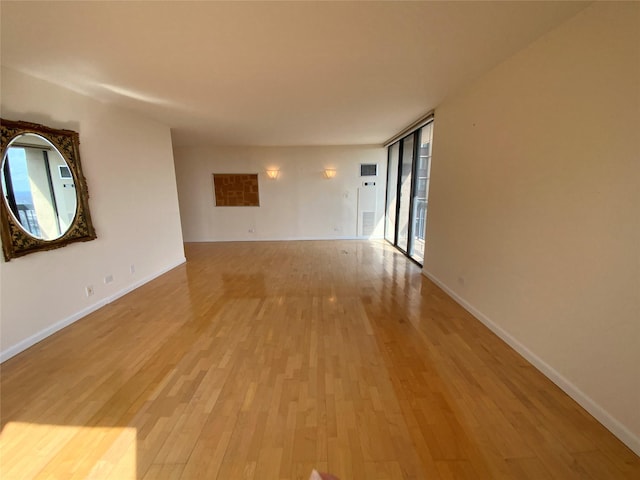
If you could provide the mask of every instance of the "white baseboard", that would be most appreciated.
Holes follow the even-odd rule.
[[[187,261],[183,256],[179,261],[169,265],[157,272],[151,275],[141,279],[117,292],[96,302],[88,307],[65,318],[46,328],[10,347],[0,353],[0,363],[1,363],[18,354],[60,330],[68,326],[89,314],[108,304],[180,265]]]
[[[335,236],[331,237],[289,237],[267,238],[252,238],[230,239],[219,239],[197,240],[184,240],[185,243],[213,243],[236,242],[264,242],[287,241],[319,241],[342,240],[380,240],[384,238],[383,236]]]
[[[521,343],[514,337],[465,300],[452,289],[428,271],[423,270],[423,274],[437,285],[470,313],[527,360],[580,405],[620,440],[639,456],[640,454],[640,438],[631,431],[570,381]]]

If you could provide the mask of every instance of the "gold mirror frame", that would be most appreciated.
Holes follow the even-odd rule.
[[[88,201],[89,196],[86,181],[82,171],[79,152],[79,136],[77,132],[50,128],[39,124],[21,121],[13,121],[0,119],[1,140],[0,163],[0,172],[3,166],[8,147],[14,139],[24,134],[36,134],[46,139],[55,147],[65,160],[71,172],[76,188],[76,214],[71,224],[64,234],[58,238],[51,240],[45,240],[34,237],[25,231],[9,210],[6,202],[4,191],[0,202],[0,235],[2,242],[4,257],[6,261],[18,257],[37,252],[60,248],[72,243],[92,240],[97,237],[91,219]]]

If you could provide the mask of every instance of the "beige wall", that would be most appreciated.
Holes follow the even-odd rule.
[[[595,4],[510,59],[436,109],[434,150],[425,273],[440,283],[464,305],[515,346],[623,440],[640,454],[640,96],[640,4]]]
[[[59,166],[67,166],[61,155],[54,151],[49,151],[50,173],[57,205],[59,219],[62,232],[65,232],[72,222],[75,215],[76,199],[76,190],[73,186],[73,181],[69,179],[61,179]]]
[[[0,273],[2,289],[0,293],[0,359],[4,360],[114,298],[184,261],[170,132],[169,128],[37,79],[3,68],[1,118],[36,122],[58,128],[68,128],[79,132],[81,158],[90,193],[90,207],[98,239],[90,242],[74,244],[58,250],[33,254],[1,263]],[[95,296],[85,297],[86,285],[94,285]],[[107,284],[103,281],[106,275],[113,275],[114,282]],[[135,264],[135,274],[130,273],[130,264]]]
[[[383,237],[384,200],[386,176],[386,150],[379,147],[220,147],[216,148],[176,148],[174,153],[184,241],[270,240],[352,238],[357,237],[358,189],[362,188],[362,181],[376,181],[377,216],[374,237]],[[259,173],[260,207],[215,207],[213,194],[212,173]],[[378,163],[378,176],[374,178],[359,177],[360,163]],[[267,179],[266,168],[280,168],[278,180]],[[327,180],[323,175],[324,168],[335,168],[337,172],[335,179]]]

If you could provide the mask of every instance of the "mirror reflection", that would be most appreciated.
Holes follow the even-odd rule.
[[[29,235],[42,240],[54,240],[64,235],[73,223],[77,208],[76,188],[70,167],[55,146],[39,135],[28,133],[15,137],[10,143],[3,159],[1,177],[3,195],[8,209],[19,224]]]

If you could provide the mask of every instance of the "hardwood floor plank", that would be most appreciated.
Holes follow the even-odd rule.
[[[80,478],[125,480],[170,479],[307,479],[312,468],[333,473],[342,479],[640,479],[640,459],[570,398],[421,274],[419,268],[385,243],[372,241],[316,241],[186,244],[188,262],[97,311],[0,365],[0,475],[3,479]]]

